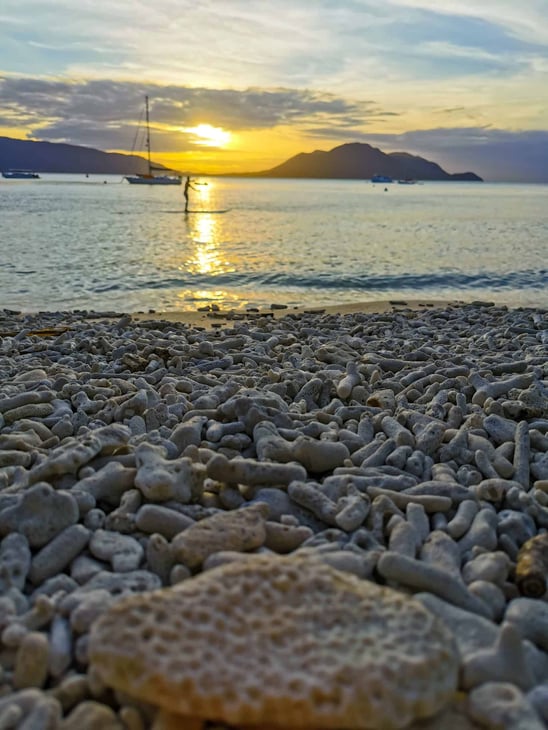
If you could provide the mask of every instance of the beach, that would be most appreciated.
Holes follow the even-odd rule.
[[[221,326],[228,326],[237,322],[246,321],[251,323],[257,320],[267,318],[279,319],[288,315],[294,316],[332,314],[344,315],[358,313],[368,314],[390,312],[402,307],[417,310],[445,306],[451,304],[463,303],[462,300],[446,300],[422,298],[420,299],[388,299],[365,302],[356,302],[333,305],[319,306],[293,306],[272,304],[267,308],[236,310],[225,307],[207,305],[193,311],[146,312],[140,311],[131,315],[134,320],[138,322],[158,317],[165,321],[182,323],[191,326],[203,326],[207,328],[215,328]]]
[[[546,309],[457,300],[405,298],[321,307],[273,307],[247,311],[211,306],[190,312],[22,312],[0,309],[0,718],[11,728],[42,718],[40,727],[185,728],[443,728],[548,727],[548,595],[546,590],[548,510],[548,317]]]

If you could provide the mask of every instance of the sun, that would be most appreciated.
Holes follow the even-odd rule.
[[[184,131],[194,136],[196,144],[215,147],[223,147],[228,145],[231,139],[231,134],[230,132],[219,127],[215,127],[209,124],[202,123],[194,127],[185,128]]]

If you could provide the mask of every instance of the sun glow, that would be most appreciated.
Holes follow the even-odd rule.
[[[200,124],[196,126],[184,129],[185,132],[195,137],[194,142],[201,145],[216,147],[223,147],[229,144],[232,136],[230,132],[219,127],[215,127],[208,124]]]

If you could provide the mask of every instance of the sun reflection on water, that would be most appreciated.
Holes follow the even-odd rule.
[[[170,308],[190,310],[215,305],[224,310],[232,309],[241,311],[248,307],[257,307],[258,297],[254,287],[245,286],[245,282],[260,266],[270,252],[255,252],[251,257],[247,247],[241,245],[242,223],[230,214],[230,204],[212,181],[202,182],[198,179],[190,196],[188,212],[171,210],[165,212],[178,215],[167,215],[161,220],[154,220],[154,229],[158,234],[157,239],[148,248],[146,257],[141,256],[140,267],[148,278],[148,271],[152,268],[160,271],[159,275],[171,279],[169,301]],[[165,307],[163,300],[158,307]],[[243,280],[244,286],[238,285]]]
[[[186,255],[180,262],[178,268],[188,276],[203,276],[212,277],[237,271],[237,261],[231,260],[227,247],[223,241],[223,227],[219,216],[208,212],[203,209],[185,217],[187,240]],[[223,309],[228,308],[240,309],[248,303],[247,299],[225,289],[213,287],[209,289],[198,289],[192,288],[180,290],[177,294],[177,299],[182,302],[193,302],[197,307],[209,304],[220,304]],[[200,191],[200,204],[211,205],[210,188],[202,187]]]
[[[223,253],[219,224],[213,215],[204,212],[198,215],[189,217],[189,236],[191,247],[188,257],[181,262],[180,269],[188,273],[213,276],[219,274],[234,271],[235,268]]]
[[[220,309],[225,311],[230,309],[241,310],[250,305],[250,299],[232,291],[221,289],[198,289],[191,288],[179,290],[176,295],[178,302],[175,307],[189,308],[189,303],[192,307],[199,308],[208,305],[216,304]]]

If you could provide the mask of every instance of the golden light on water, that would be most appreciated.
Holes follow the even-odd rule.
[[[181,273],[183,279],[196,280],[211,283],[211,288],[180,288],[175,295],[177,301],[176,308],[202,307],[206,305],[217,304],[224,309],[240,310],[249,304],[249,294],[222,288],[222,284],[216,286],[216,279],[222,279],[224,275],[245,269],[245,263],[227,241],[227,227],[225,216],[218,213],[226,212],[216,210],[219,203],[215,180],[204,181],[198,177],[191,179],[195,188],[190,191],[190,211],[186,216],[183,212],[177,224],[183,228],[178,244],[171,248],[165,264],[176,269]]]
[[[197,219],[194,229],[195,229],[197,235],[196,243],[207,244],[215,244],[215,222],[214,217],[210,214],[201,214]]]
[[[182,263],[180,268],[192,274],[206,274],[211,275],[223,270],[222,262],[215,234],[215,222],[212,215],[202,214],[198,217],[192,218],[191,228],[191,232],[193,243],[193,247],[188,258]]]
[[[188,219],[189,232],[193,246],[187,259],[181,263],[180,269],[194,275],[212,275],[230,272],[237,270],[235,264],[229,261],[223,252],[221,230],[218,216],[203,211],[196,215],[189,214]],[[207,198],[207,192],[203,196]]]
[[[240,300],[232,297],[230,293],[221,289],[199,289],[197,290],[189,289],[178,291],[176,297],[182,302],[184,307],[187,308],[190,301],[196,306],[215,303],[221,305],[223,309],[230,308],[227,304],[231,302],[231,297],[234,301],[230,305],[237,309],[241,304]]]

